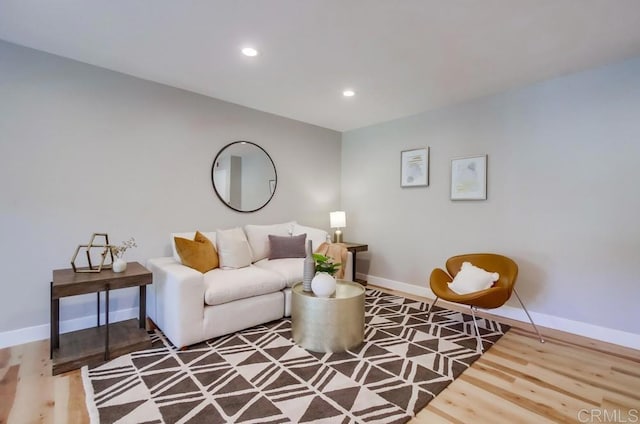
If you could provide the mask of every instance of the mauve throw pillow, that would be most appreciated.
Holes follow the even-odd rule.
[[[270,243],[269,259],[294,258],[304,258],[306,255],[305,248],[306,234],[301,234],[296,236],[285,236],[269,235],[269,245]]]

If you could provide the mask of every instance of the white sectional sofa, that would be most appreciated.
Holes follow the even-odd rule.
[[[327,232],[316,228],[302,226],[294,222],[272,225],[246,225],[243,230],[251,250],[251,265],[239,268],[231,269],[217,268],[203,273],[182,264],[175,248],[174,236],[193,239],[195,232],[170,234],[174,257],[148,259],[147,268],[153,272],[153,284],[149,286],[147,293],[147,315],[163,332],[174,345],[180,348],[212,338],[271,321],[290,315],[290,294],[292,285],[302,280],[304,258],[268,259],[270,234],[282,236],[306,234],[313,244],[314,249],[327,240]],[[345,279],[351,278],[352,257],[349,253],[345,271]],[[201,232],[216,246],[216,232]]]

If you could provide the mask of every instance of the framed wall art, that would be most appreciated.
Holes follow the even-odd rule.
[[[487,155],[479,155],[452,159],[451,164],[451,200],[487,200]]]
[[[428,186],[429,182],[429,147],[403,151],[401,153],[401,187],[409,187]]]

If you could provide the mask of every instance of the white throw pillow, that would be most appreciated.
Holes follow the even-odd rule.
[[[463,262],[461,269],[449,285],[449,289],[461,295],[483,290],[491,287],[495,281],[499,280],[499,274],[495,272],[491,273],[481,268],[475,266],[469,262]]]
[[[246,225],[244,228],[252,253],[252,262],[256,262],[269,256],[269,235],[286,236],[292,235],[293,227],[296,221],[286,222],[287,223],[268,225]]]
[[[220,267],[224,269],[233,269],[246,267],[250,265],[252,257],[250,246],[244,232],[239,226],[228,230],[216,230],[217,248],[219,257]]]
[[[314,252],[322,243],[327,241],[328,234],[326,231],[319,229],[300,225],[296,223],[293,227],[293,234],[294,236],[306,233],[307,237],[306,238],[307,241],[310,240],[312,241],[312,247]]]
[[[171,233],[171,241],[172,251],[173,257],[177,262],[182,263],[181,259],[177,251],[175,244],[175,237],[185,238],[193,241],[196,231],[192,231],[190,232],[185,232]],[[200,231],[203,235],[211,241],[214,246],[216,245],[216,232],[206,232]]]

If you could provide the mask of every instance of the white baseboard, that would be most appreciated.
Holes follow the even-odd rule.
[[[529,311],[536,325],[566,332],[602,341],[640,350],[640,334],[636,334],[563,318],[541,313]],[[358,274],[358,277],[366,280],[372,284],[383,288],[400,291],[414,295],[435,299],[435,296],[428,286],[426,282],[424,287],[365,274]],[[519,321],[530,324],[523,309],[506,305],[499,308],[487,310],[491,314]]]
[[[0,348],[8,347],[40,340],[47,339],[50,337],[50,324],[42,325],[24,328],[0,333]],[[60,332],[64,333],[92,327],[97,324],[96,314],[92,315],[64,321],[60,321]],[[134,318],[138,318],[138,308],[132,308],[114,311],[109,313],[110,322],[115,322]],[[101,324],[105,321],[104,312],[101,315]]]

